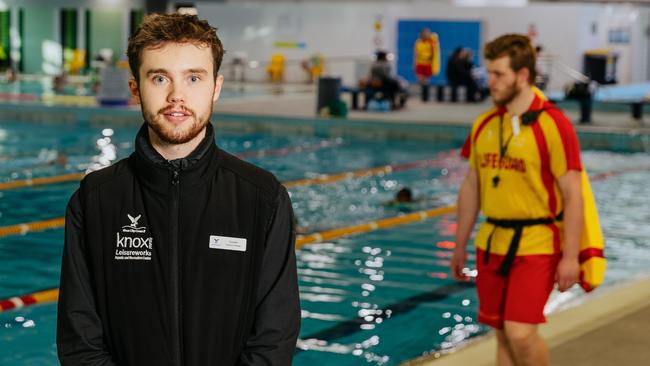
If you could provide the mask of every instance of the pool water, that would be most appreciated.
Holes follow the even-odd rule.
[[[473,282],[458,283],[449,278],[447,270],[455,226],[453,215],[446,215],[419,222],[302,247],[297,254],[303,320],[294,365],[395,365],[423,354],[453,347],[464,340],[488,330],[475,321],[476,297]],[[299,225],[305,232],[316,232],[398,215],[411,211],[452,204],[466,168],[453,146],[447,144],[388,140],[384,141],[298,135],[242,134],[217,131],[217,142],[221,147],[273,172],[284,182],[303,178],[392,164],[402,164],[427,159],[433,162],[425,167],[401,170],[394,173],[343,180],[329,184],[293,187],[289,190]],[[610,261],[606,283],[612,285],[646,273],[650,262],[650,197],[648,155],[589,151],[583,154],[584,164],[593,177],[599,177],[593,184],[607,241],[606,255]],[[110,163],[127,156],[133,149],[133,139],[138,126],[107,129],[83,126],[7,123],[0,128],[0,182],[81,171],[100,163]],[[58,286],[63,229],[0,238],[0,299]],[[51,303],[0,313],[0,365],[56,365],[55,335],[56,304]],[[65,183],[0,191],[0,227],[63,216],[67,201],[79,183]],[[409,186],[422,201],[414,207],[392,207],[385,204],[402,186]],[[584,296],[576,288],[569,297],[578,298]],[[65,162],[57,161],[58,154],[65,155]],[[567,297],[556,297],[552,301],[563,302]]]

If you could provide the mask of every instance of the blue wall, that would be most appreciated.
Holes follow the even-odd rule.
[[[440,42],[441,59],[440,60],[440,74],[431,78],[431,84],[442,84],[446,83],[445,73],[447,60],[449,56],[456,47],[460,46],[472,49],[474,54],[474,65],[478,65],[480,60],[481,34],[481,23],[477,21],[449,21],[427,20],[399,20],[397,30],[397,74],[414,83],[416,80],[413,68],[413,47],[421,29],[427,27],[433,32],[438,34]]]

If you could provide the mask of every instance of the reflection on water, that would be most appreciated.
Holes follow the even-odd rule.
[[[102,169],[111,165],[117,158],[117,148],[112,142],[111,138],[114,134],[114,130],[109,128],[102,130],[102,137],[96,141],[96,146],[99,151],[99,154],[95,155],[91,158],[91,162],[86,170],[86,174],[87,173]]]

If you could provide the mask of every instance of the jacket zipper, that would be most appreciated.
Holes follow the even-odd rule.
[[[182,366],[182,332],[180,318],[180,261],[178,257],[179,253],[179,218],[180,180],[180,171],[175,168],[172,172],[172,177],[171,181],[172,187],[171,203],[170,222],[171,268],[172,315],[172,333],[171,337],[172,341],[173,365]]]

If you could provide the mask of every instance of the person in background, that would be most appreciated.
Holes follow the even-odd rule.
[[[378,91],[383,92],[391,105],[391,109],[395,109],[397,105],[396,101],[396,97],[400,89],[400,84],[399,82],[393,73],[391,65],[387,57],[387,52],[381,50],[376,52],[376,59],[371,66],[368,78],[368,86],[373,92]]]
[[[418,83],[421,87],[421,100],[426,103],[429,99],[429,84],[431,76],[438,73],[439,65],[439,43],[437,34],[433,33],[427,28],[422,28],[419,38],[415,41],[414,48],[414,70]]]
[[[410,187],[403,187],[396,193],[393,199],[384,203],[384,206],[389,207],[396,207],[408,211],[412,209],[420,208],[424,208],[431,205],[437,205],[441,203],[440,197],[434,196],[433,197],[419,196],[415,197]]]
[[[468,102],[475,102],[479,100],[477,94],[479,90],[477,83],[472,73],[473,64],[471,51],[469,49],[461,47],[457,47],[450,56],[447,63],[446,74],[447,79],[452,89],[452,101],[457,102],[457,88],[462,85],[466,91],[466,98]]]
[[[484,54],[487,60],[488,84],[495,106],[477,118],[462,150],[462,156],[468,159],[469,169],[460,189],[458,198],[456,244],[450,267],[453,278],[467,280],[465,264],[467,256],[466,246],[480,210],[488,219],[481,224],[475,239],[477,271],[476,285],[479,301],[478,321],[494,328],[497,336],[497,365],[549,365],[549,354],[545,343],[538,333],[538,324],[545,322],[543,309],[556,281],[560,291],[565,291],[578,282],[580,271],[578,256],[580,239],[584,221],[580,153],[578,141],[571,123],[563,113],[537,93],[533,86],[535,78],[535,52],[525,35],[508,34],[489,42],[485,47]]]
[[[552,67],[552,58],[544,52],[544,48],[540,43],[535,47],[536,59],[536,68],[537,66],[535,85],[542,91],[546,90],[550,80],[550,75]]]
[[[58,356],[62,365],[187,365],[290,365],[295,351],[301,316],[298,293],[292,206],[286,190],[272,174],[232,156],[216,146],[214,129],[210,121],[213,105],[219,97],[224,77],[218,74],[224,51],[215,29],[195,15],[148,15],[129,41],[127,54],[133,77],[129,82],[130,91],[140,103],[144,121],[135,139],[135,153],[113,165],[86,175],[68,203],[58,308],[57,337]]]

